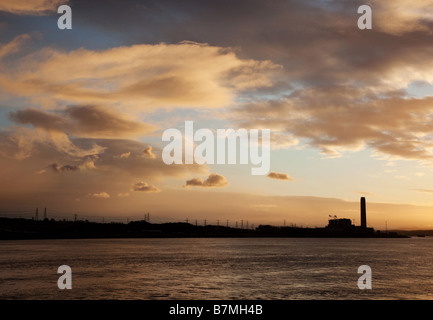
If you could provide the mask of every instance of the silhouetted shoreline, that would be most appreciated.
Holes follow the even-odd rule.
[[[402,234],[395,232],[385,232],[375,231],[371,228],[364,230],[360,228],[342,229],[325,227],[319,228],[285,227],[261,225],[254,229],[244,229],[213,225],[199,226],[183,222],[154,224],[144,221],[132,221],[128,223],[100,223],[87,221],[72,221],[48,219],[40,220],[17,218],[0,218],[0,240],[37,239],[74,239],[97,238],[189,238],[193,237],[206,238],[231,237],[235,238],[244,237],[287,237],[342,238],[408,238],[409,234]]]

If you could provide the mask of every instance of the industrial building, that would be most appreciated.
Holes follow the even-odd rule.
[[[366,201],[365,197],[361,197],[360,202],[360,216],[361,224],[360,226],[356,226],[352,223],[351,219],[345,218],[337,218],[336,216],[328,220],[328,225],[326,229],[338,231],[352,232],[357,233],[373,233],[375,229],[367,227],[366,205]]]

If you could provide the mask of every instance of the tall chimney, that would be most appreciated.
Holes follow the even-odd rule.
[[[366,228],[367,227],[366,220],[366,204],[365,197],[361,197],[361,203],[360,201],[361,207],[361,226],[362,228]]]

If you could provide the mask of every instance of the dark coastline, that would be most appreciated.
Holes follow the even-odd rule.
[[[393,232],[385,232],[375,231],[371,228],[364,230],[357,228],[343,229],[319,228],[281,227],[266,225],[261,225],[254,229],[244,229],[213,225],[199,226],[184,222],[155,224],[144,221],[132,221],[128,223],[99,223],[86,221],[44,220],[38,220],[18,218],[0,218],[0,240],[47,239],[126,238],[211,238],[228,237],[237,238],[248,237],[315,238],[408,238],[410,235]]]

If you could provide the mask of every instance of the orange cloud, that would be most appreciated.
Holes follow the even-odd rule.
[[[29,39],[31,37],[27,34],[23,34],[16,37],[11,41],[8,43],[4,45],[0,46],[0,60],[7,56],[19,51],[23,43]]]
[[[0,156],[21,160],[31,157],[36,152],[43,146],[48,147],[51,151],[55,151],[65,155],[81,158],[100,154],[104,152],[105,148],[95,143],[89,143],[84,146],[77,146],[64,132],[49,131],[38,129],[31,129],[20,127],[18,127],[8,131],[0,131]]]
[[[296,91],[289,96],[270,103],[251,103],[237,109],[236,113],[242,120],[240,126],[253,128],[259,126],[265,126],[273,130],[273,135],[285,135],[288,142],[297,142],[293,138],[298,139],[298,143],[302,139],[310,146],[317,148],[325,155],[329,157],[337,157],[348,151],[358,151],[365,148],[370,148],[375,151],[392,157],[425,161],[433,160],[433,126],[430,121],[433,110],[433,97],[429,96],[422,98],[409,98],[401,94],[380,97],[364,89],[334,86],[325,88],[312,88]]]
[[[288,180],[293,182],[295,181],[290,175],[283,173],[279,173],[271,171],[271,172],[266,176],[273,179],[282,180]]]
[[[131,154],[131,152],[124,152],[126,153],[122,153],[120,156],[120,158],[125,158],[126,159],[127,157],[128,159]]]
[[[70,3],[68,0],[36,0],[16,1],[0,0],[0,11],[12,13],[18,15],[43,15],[48,14],[51,12],[57,12],[57,8],[61,5]]]
[[[73,199],[81,198],[81,205],[93,197],[83,197],[83,195],[91,195],[102,186],[104,192],[110,195],[126,194],[131,191],[131,182],[138,177],[147,177],[149,184],[136,185],[135,189],[144,192],[157,192],[152,183],[166,178],[183,179],[192,175],[204,175],[209,173],[209,168],[204,165],[175,165],[167,166],[160,158],[149,161],[143,157],[143,151],[148,144],[140,141],[124,139],[106,139],[72,138],[60,142],[50,138],[51,132],[39,129],[16,128],[16,130],[6,131],[0,130],[0,175],[5,183],[0,186],[0,193],[12,198],[18,197],[24,202],[28,204],[33,202],[32,195],[36,194],[48,196],[52,194],[61,195],[64,202],[69,197]],[[130,153],[130,157],[122,158],[118,155]],[[24,185],[21,181],[27,181]]]
[[[14,63],[1,66],[0,84],[6,92],[21,96],[25,96],[45,105],[52,105],[56,102],[67,104],[82,104],[120,106],[139,111],[150,108],[195,107],[205,108],[224,107],[232,103],[238,91],[270,86],[272,85],[270,74],[279,69],[278,65],[268,61],[242,60],[229,49],[189,42],[183,42],[178,44],[134,45],[95,51],[81,48],[67,53],[51,48],[46,48],[18,59]]]
[[[55,112],[48,112],[35,109],[26,109],[13,112],[9,114],[10,119],[19,124],[32,124],[34,127],[56,132],[63,132],[69,135],[82,137],[103,138],[122,138],[141,137],[154,131],[155,127],[138,121],[131,116],[98,106],[87,106],[70,106],[63,110],[59,110]]]
[[[152,151],[152,147],[150,146],[148,147],[146,147],[143,151],[143,153],[147,156],[152,159],[155,159],[156,157],[156,156]]]
[[[50,165],[50,168],[56,172],[71,172],[80,170],[78,166],[66,165],[61,166],[55,163]]]
[[[95,193],[91,194],[91,197],[104,199],[108,199],[112,197],[106,192],[98,192],[100,193]]]
[[[150,185],[144,182],[140,182],[133,184],[132,189],[134,191],[136,191],[148,193],[160,192],[161,190],[156,187],[157,186]]]
[[[205,180],[200,179],[202,178],[194,178],[190,180],[186,181],[186,183],[184,187],[194,186],[203,187],[223,187],[227,185],[228,185],[228,183],[225,177],[216,173],[214,173],[209,175],[209,177]]]
[[[375,27],[383,31],[398,35],[401,34],[417,31],[428,31],[429,27],[428,24],[433,22],[433,1],[431,0],[414,1],[398,0],[371,0],[371,4],[373,11]]]

